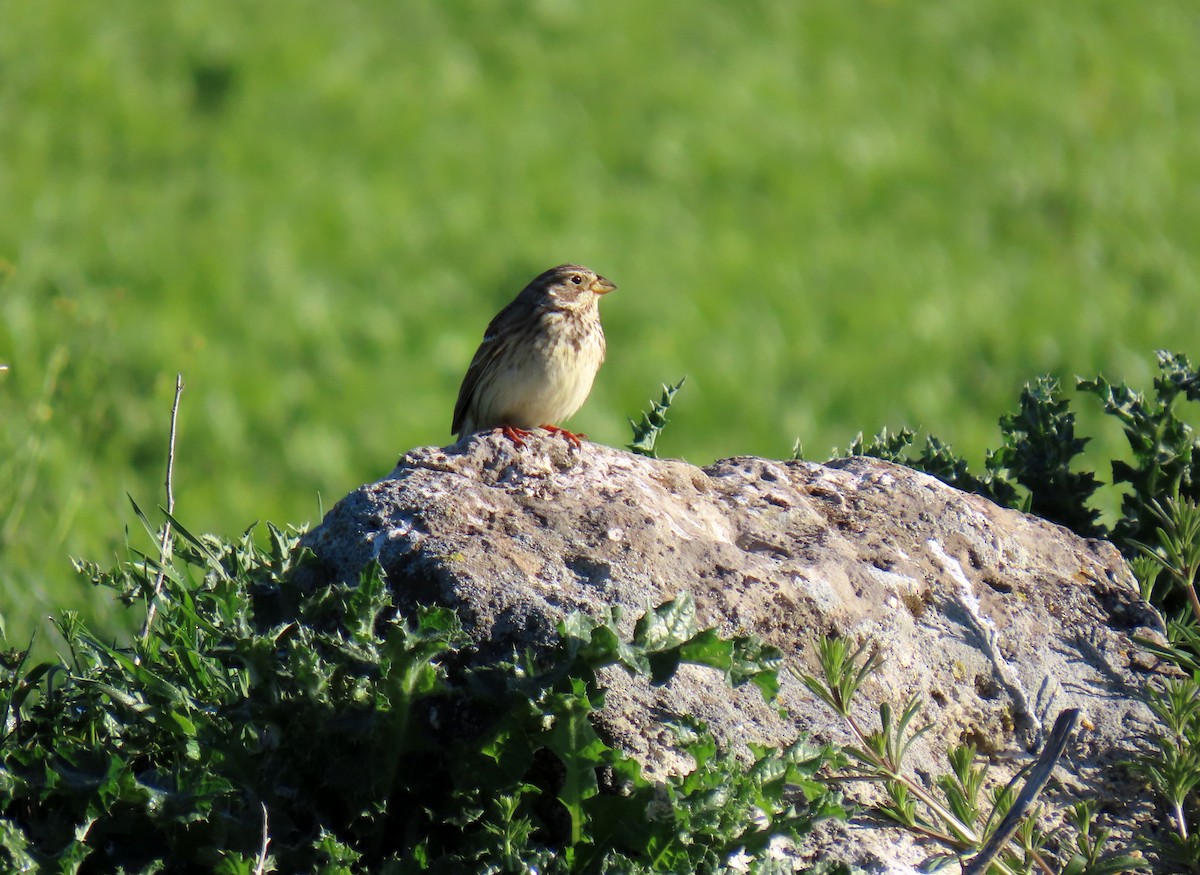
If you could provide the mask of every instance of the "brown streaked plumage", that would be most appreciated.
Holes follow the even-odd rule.
[[[586,399],[605,354],[605,341],[598,311],[598,298],[616,288],[613,283],[582,265],[566,264],[550,269],[531,281],[491,322],[462,382],[453,416],[451,433],[462,436],[486,429],[499,428],[520,447],[529,430],[539,426],[561,434],[578,447],[580,437],[555,425],[575,413]]]

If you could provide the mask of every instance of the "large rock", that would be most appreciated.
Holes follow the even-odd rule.
[[[859,713],[870,726],[880,700],[900,706],[917,694],[936,729],[916,745],[907,762],[924,778],[946,772],[946,748],[973,741],[992,761],[994,777],[1004,781],[1029,760],[1063,708],[1082,709],[1081,730],[1056,774],[1061,784],[1100,798],[1122,836],[1155,823],[1152,799],[1123,769],[1153,722],[1139,695],[1147,663],[1130,636],[1161,634],[1161,618],[1141,600],[1131,573],[1114,547],[956,490],[906,467],[858,457],[824,465],[735,457],[701,469],[682,462],[652,460],[589,443],[577,452],[560,438],[534,437],[522,450],[496,434],[408,453],[389,476],[347,495],[307,539],[334,579],[354,580],[365,562],[379,560],[402,606],[431,602],[454,606],[486,655],[547,641],[564,614],[577,610],[596,615],[620,605],[629,626],[644,610],[687,591],[696,599],[700,623],[728,634],[754,633],[781,649],[795,668],[815,672],[813,638],[831,632],[874,641],[885,656],[882,668],[860,693]],[[803,731],[834,742],[849,741],[839,721],[786,670],[779,703],[769,707],[751,686],[731,692],[716,672],[692,666],[661,689],[613,671],[602,729],[616,745],[640,759],[651,774],[686,768],[663,725],[664,714],[703,718],[730,746],[752,741],[786,744]],[[822,851],[879,870],[916,864],[933,851],[895,830],[859,827],[825,831]]]

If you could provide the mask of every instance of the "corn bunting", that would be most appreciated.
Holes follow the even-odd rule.
[[[584,266],[569,264],[551,268],[533,280],[492,320],[462,382],[454,412],[451,432],[459,436],[497,427],[519,448],[535,426],[563,436],[578,449],[581,437],[554,424],[574,414],[588,397],[596,374],[605,356],[605,340],[598,312],[598,298],[616,288],[613,283]]]

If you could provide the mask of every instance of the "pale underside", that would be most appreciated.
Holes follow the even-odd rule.
[[[511,356],[502,356],[507,364],[490,371],[477,387],[464,417],[462,433],[469,434],[483,429],[506,425],[529,429],[542,425],[562,423],[580,408],[589,394],[605,353],[602,330],[597,318],[588,319],[585,331],[539,331],[539,341],[512,350]],[[548,311],[541,316],[545,322],[561,320],[568,314],[560,311]]]

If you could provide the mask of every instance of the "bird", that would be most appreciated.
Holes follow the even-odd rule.
[[[519,448],[536,426],[565,438],[578,450],[585,435],[570,432],[556,424],[572,416],[585,402],[607,349],[599,315],[598,300],[616,288],[614,283],[581,264],[563,264],[541,273],[492,319],[463,379],[454,410],[451,433],[461,437],[489,429],[498,429]]]

